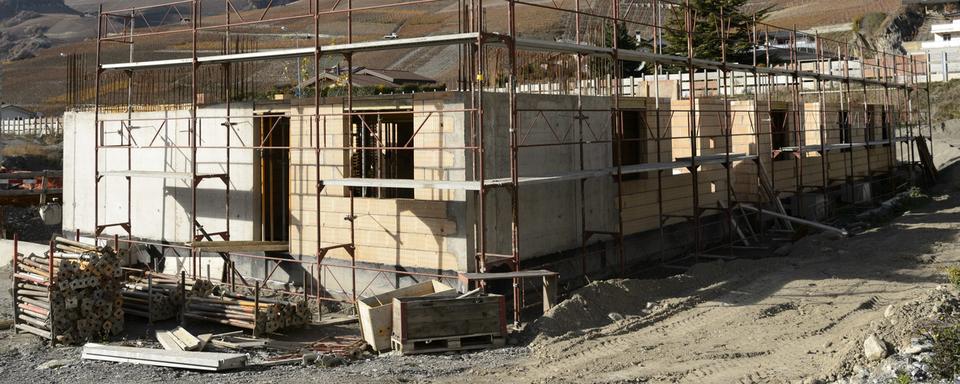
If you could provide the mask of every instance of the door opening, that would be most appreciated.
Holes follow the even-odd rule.
[[[281,114],[262,114],[256,118],[259,145],[266,148],[260,151],[260,203],[261,241],[289,241],[289,164],[290,118]]]

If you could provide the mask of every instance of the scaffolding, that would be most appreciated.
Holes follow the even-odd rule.
[[[357,264],[356,223],[349,219],[349,242],[321,246],[326,233],[317,213],[317,253],[295,259],[252,254],[281,245],[231,237],[231,154],[241,151],[279,151],[313,157],[318,169],[326,152],[463,150],[472,165],[463,179],[424,180],[357,177],[317,178],[315,197],[318,212],[324,189],[342,186],[349,201],[348,218],[353,217],[357,188],[401,188],[463,191],[475,197],[474,264],[469,272],[487,273],[496,264],[520,273],[527,261],[522,256],[520,198],[525,186],[567,182],[578,184],[581,273],[588,277],[592,240],[611,239],[616,246],[616,273],[629,274],[624,238],[641,230],[628,229],[624,212],[634,208],[625,183],[633,177],[656,182],[655,193],[642,195],[643,206],[656,206],[657,263],[676,262],[666,248],[669,228],[683,222],[691,240],[684,250],[689,258],[716,257],[767,237],[761,225],[759,233],[741,231],[746,214],[759,224],[783,214],[783,206],[772,211],[739,204],[748,201],[780,207],[783,196],[795,196],[802,212],[805,194],[822,194],[825,200],[848,184],[886,185],[890,194],[913,182],[918,159],[912,140],[931,139],[926,66],[921,60],[752,20],[747,27],[730,28],[722,9],[716,16],[720,58],[696,57],[698,18],[688,1],[649,0],[635,1],[410,0],[387,3],[309,0],[288,5],[281,14],[270,4],[256,17],[245,16],[228,0],[181,0],[168,3],[99,13],[95,91],[94,235],[132,246],[149,245],[189,252],[192,262],[186,272],[201,276],[200,253],[217,253],[226,261],[226,284],[262,284],[242,275],[235,267],[238,257],[275,263],[265,282],[283,262],[304,265],[304,289],[320,302],[334,299],[319,277],[325,268],[349,269],[351,283],[333,282],[351,303],[367,293],[357,282],[356,271],[441,278],[448,276]],[[434,147],[388,146],[382,143],[327,143],[323,118],[354,119],[375,113],[356,108],[352,69],[346,72],[342,112],[324,114],[319,82],[313,96],[312,113],[287,115],[309,124],[312,143],[282,146],[236,142],[233,131],[239,119],[256,117],[231,115],[231,106],[238,98],[235,69],[244,63],[289,60],[310,61],[317,78],[331,60],[353,69],[356,56],[387,51],[456,46],[456,88],[464,97],[463,109],[446,111],[466,114],[463,145]],[[143,240],[131,218],[133,180],[148,177],[183,180],[190,185],[190,242],[184,245]],[[456,30],[387,40],[354,31],[355,14],[411,9],[444,4],[457,19]],[[215,35],[228,48],[242,27],[294,22],[309,26],[311,46],[247,51],[224,49],[216,55],[203,55],[203,36]],[[133,142],[134,112],[144,108],[140,100],[186,107],[189,116],[165,118],[187,122],[188,145]],[[533,148],[574,148],[576,170],[552,174],[521,174],[521,154]],[[593,180],[615,180],[616,226],[592,228],[587,217],[588,185]],[[189,155],[189,173],[133,170],[132,158],[149,147],[182,150]],[[496,190],[509,194],[509,252],[497,254],[488,242],[489,197]],[[190,57],[136,60],[134,47],[141,39],[187,36]],[[199,185],[223,185],[223,228],[209,229],[197,220]],[[190,80],[173,100],[137,97],[138,73],[156,82],[172,70]],[[126,179],[127,216],[107,223],[99,200],[103,178]],[[218,84],[226,116],[198,116],[205,68],[216,68],[206,78]],[[689,175],[689,213],[665,206],[668,176]],[[552,109],[520,106],[523,95],[561,95],[575,98],[574,107]],[[540,14],[556,14],[569,25],[564,35],[552,38],[528,26]],[[493,125],[485,102],[490,94],[507,98],[508,125]],[[749,164],[755,197],[736,196],[734,181],[740,164]],[[224,131],[223,142],[212,146],[199,141],[202,120],[215,121]],[[205,172],[197,163],[204,150],[224,152],[223,172]],[[515,321],[526,306],[524,282],[517,276],[512,285]],[[130,47],[129,59],[107,62],[101,54],[106,43]],[[592,167],[586,157],[598,147],[615,153],[610,166]],[[100,152],[125,152],[126,165],[103,171]],[[342,21],[343,33],[323,45],[322,23]],[[686,37],[686,50],[665,51],[664,34]],[[535,126],[548,126],[553,141],[528,142]],[[497,146],[506,147],[506,170],[488,163]],[[621,47],[619,36],[631,32],[650,47]],[[335,249],[349,254],[350,265],[327,263],[326,256]],[[609,118],[606,132],[596,132],[587,115]],[[752,121],[752,132],[735,132],[735,119]],[[128,112],[125,119],[103,119],[101,113],[108,110]],[[491,132],[505,134],[507,144],[485,142]],[[561,119],[571,130],[562,133],[550,119]],[[701,200],[705,194],[722,195],[715,205]],[[705,224],[705,216],[712,211],[725,219]],[[106,131],[121,133],[119,141],[104,141]],[[210,7],[223,7],[218,17],[208,16]],[[807,171],[806,163],[819,164],[819,172]],[[684,148],[683,156],[672,156],[671,148]],[[645,157],[628,152],[642,145]],[[865,153],[865,172],[860,170],[860,152]],[[899,168],[911,174],[905,179],[896,176]],[[672,131],[683,120],[686,132]],[[829,166],[839,157],[842,170]],[[596,106],[597,98],[608,98],[606,105]],[[722,233],[723,242],[706,235]],[[639,107],[627,98],[644,99]],[[733,61],[732,46],[740,47]]]

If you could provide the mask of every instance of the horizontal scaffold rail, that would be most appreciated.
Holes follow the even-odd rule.
[[[522,176],[517,179],[520,186],[570,181],[623,174],[623,175],[683,169],[701,165],[716,164],[757,159],[757,155],[749,155],[741,153],[717,154],[697,156],[695,162],[690,157],[680,158],[673,162],[649,163],[624,166],[620,168],[614,167],[576,171],[553,175],[539,176]],[[337,179],[325,179],[320,182],[326,186],[385,188],[400,188],[480,191],[480,181],[411,180],[407,179],[342,178]],[[495,178],[485,180],[483,184],[489,187],[509,186],[514,182],[509,178]]]
[[[567,52],[590,56],[616,56],[619,60],[637,62],[655,62],[664,64],[685,65],[689,63],[687,57],[658,54],[635,50],[616,49],[584,44],[519,38],[515,40],[517,47],[525,50],[551,52]],[[695,67],[702,69],[725,70],[736,70],[760,74],[781,75],[820,80],[824,81],[851,82],[894,87],[908,87],[912,85],[904,83],[891,83],[880,80],[858,77],[850,77],[784,68],[756,66],[732,63],[725,63],[703,59],[688,59]]]
[[[517,48],[534,51],[565,52],[591,56],[615,57],[623,61],[646,62],[656,62],[665,64],[684,65],[690,63],[699,68],[719,70],[736,70],[760,74],[781,75],[825,81],[865,83],[881,86],[908,87],[910,84],[858,77],[850,77],[784,68],[755,66],[733,63],[725,63],[697,58],[689,59],[685,57],[659,54],[634,50],[616,49],[583,44],[519,38],[515,40]],[[196,64],[218,64],[249,61],[290,59],[314,56],[319,48],[320,55],[339,55],[358,52],[416,48],[432,46],[476,43],[480,39],[481,33],[472,32],[390,40],[327,45],[327,46],[286,49],[222,55],[196,57]],[[134,70],[184,66],[195,64],[192,58],[173,59],[123,63],[101,64],[101,70]],[[496,34],[484,34],[485,38],[492,44],[503,44],[510,38]]]
[[[328,45],[319,47],[321,55],[335,55],[360,52],[425,47],[431,46],[464,44],[474,42],[479,38],[480,33],[459,33],[452,34],[390,40]],[[262,51],[245,53],[196,57],[196,63],[201,64],[220,64],[234,62],[287,59],[310,57],[316,53],[317,47],[300,48]],[[122,63],[102,64],[101,68],[105,70],[127,70],[152,69],[168,67],[189,66],[194,63],[192,58],[175,59]]]

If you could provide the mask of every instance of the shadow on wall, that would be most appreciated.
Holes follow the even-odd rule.
[[[202,183],[221,183],[220,188],[203,189],[197,188],[197,217],[202,223],[202,219],[221,219],[225,217],[226,210],[225,203],[226,196],[220,180],[206,180]],[[230,189],[231,206],[231,220],[246,221],[256,221],[255,216],[258,212],[253,205],[254,195],[252,191]],[[173,196],[177,203],[187,212],[191,212],[191,188],[179,186],[164,186],[164,192],[165,196]],[[207,229],[212,232],[218,232],[223,229]],[[249,205],[245,207],[239,204],[248,201]],[[236,240],[251,240],[249,239],[232,239]]]
[[[903,271],[930,260],[917,256],[934,254],[941,250],[939,244],[957,242],[958,230],[951,228],[916,227],[917,223],[941,224],[960,220],[960,213],[943,211],[960,204],[960,194],[948,183],[935,188],[940,193],[950,194],[950,198],[911,210],[911,214],[876,230],[851,238],[838,239],[823,235],[807,237],[794,244],[790,256],[783,258],[773,257],[756,260],[738,260],[697,264],[681,275],[663,279],[638,279],[599,281],[574,292],[568,302],[563,302],[547,316],[537,320],[536,329],[549,336],[559,336],[570,332],[569,319],[577,319],[576,329],[586,329],[611,324],[609,313],[615,312],[625,316],[647,316],[644,304],[669,299],[691,298],[700,301],[715,301],[731,306],[755,306],[781,292],[784,287],[796,281],[817,281],[868,280],[912,285],[921,283],[940,284],[946,279],[940,274],[912,274]],[[841,304],[854,306],[858,303],[841,303],[849,285],[843,284],[828,297]],[[957,173],[960,168],[951,166],[951,174]],[[779,300],[790,300],[788,295]]]

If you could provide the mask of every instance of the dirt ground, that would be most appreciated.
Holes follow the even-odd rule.
[[[928,192],[933,201],[909,211],[887,224],[846,239],[815,234],[794,244],[788,256],[698,264],[682,275],[660,280],[619,280],[595,282],[582,289],[528,327],[517,346],[475,353],[409,357],[391,356],[372,357],[336,368],[290,366],[255,368],[215,374],[79,360],[79,347],[46,347],[30,336],[0,331],[0,382],[227,382],[236,383],[259,382],[287,383],[310,381],[347,383],[464,382],[493,383],[623,382],[728,383],[829,382],[848,378],[873,364],[863,358],[863,339],[874,332],[896,349],[904,347],[945,295],[957,295],[946,284],[945,267],[960,264],[960,171],[952,167],[944,171],[941,183]],[[947,163],[960,157],[960,137],[938,137],[937,159]],[[35,369],[39,364],[65,358],[71,365],[55,369]],[[0,294],[0,318],[10,318],[10,296]],[[147,329],[130,333],[130,341],[152,344]],[[351,332],[351,328],[313,329],[317,334]],[[6,293],[10,282],[0,278],[0,288]]]

